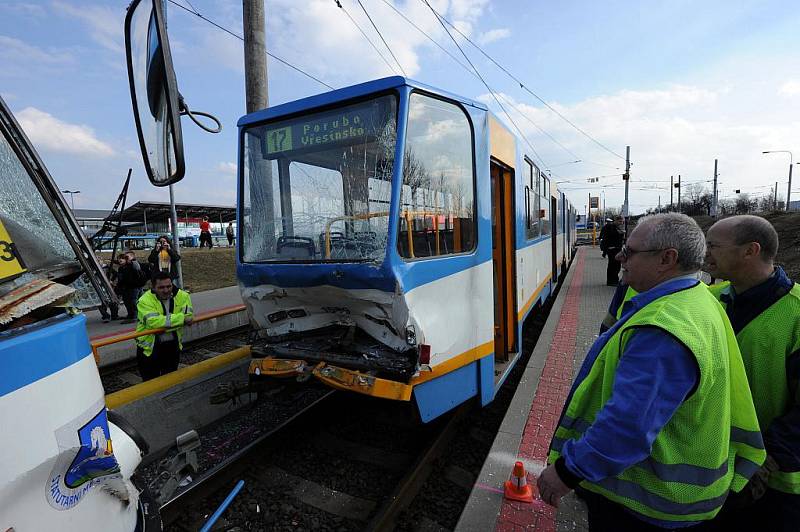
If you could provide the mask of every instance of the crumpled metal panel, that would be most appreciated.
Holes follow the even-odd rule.
[[[23,317],[37,309],[62,303],[75,293],[75,289],[61,284],[41,279],[36,279],[12,291],[0,298],[0,325],[5,325],[16,319]]]

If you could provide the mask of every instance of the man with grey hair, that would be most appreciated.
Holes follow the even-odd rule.
[[[781,267],[774,264],[778,248],[778,236],[773,226],[764,218],[749,215],[730,217],[717,222],[708,230],[708,252],[706,269],[710,274],[727,281],[709,287],[725,308],[741,351],[759,422],[772,471],[768,471],[766,493],[762,484],[754,482],[748,492],[750,501],[733,498],[726,507],[721,518],[727,528],[747,530],[758,528],[771,531],[796,531],[800,526],[800,394],[797,386],[800,375],[800,285],[792,281]],[[751,506],[745,504],[762,495]]]
[[[681,214],[660,214],[642,218],[619,253],[625,283],[639,293],[624,303],[620,319],[597,339],[590,349],[572,387],[550,445],[549,465],[537,480],[542,500],[556,507],[561,497],[575,487],[587,504],[591,531],[637,531],[703,527],[718,514],[730,490],[739,491],[766,458],[737,343],[723,310],[696,275],[705,255],[703,232],[691,218]]]

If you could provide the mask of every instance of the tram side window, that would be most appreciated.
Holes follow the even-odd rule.
[[[539,217],[540,203],[539,180],[539,171],[527,157],[525,159],[526,183],[526,204],[527,208],[526,223],[526,236],[528,240],[534,239],[540,237],[540,221]]]
[[[557,205],[558,207],[557,211],[556,222],[557,234],[561,234],[564,233],[563,219],[562,219],[564,211],[564,201],[560,193],[558,193]]]
[[[405,146],[398,240],[398,254],[407,259],[438,256],[468,252],[474,249],[476,241],[476,225],[474,193],[473,147],[471,126],[463,110],[455,105],[414,92],[410,97],[408,126]]]
[[[541,214],[544,215],[540,218],[541,232],[542,235],[551,235],[551,222],[550,218],[551,214],[550,189],[549,179],[542,174],[540,174],[540,188]]]

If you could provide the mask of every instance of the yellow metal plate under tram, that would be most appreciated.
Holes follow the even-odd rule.
[[[301,360],[276,359],[271,357],[254,359],[250,363],[248,373],[253,375],[262,376],[284,377],[295,376],[303,370],[307,365],[305,361]]]
[[[319,362],[312,370],[312,375],[319,380],[332,388],[359,393],[366,395],[394,400],[410,401],[414,386],[435,379],[484,357],[491,355],[494,342],[488,342],[482,345],[464,352],[432,367],[429,371],[423,371],[414,376],[408,384],[378,377],[365,373]],[[252,359],[249,368],[249,374],[278,377],[295,375],[310,366],[306,361],[293,359],[280,359],[269,357],[261,359]]]

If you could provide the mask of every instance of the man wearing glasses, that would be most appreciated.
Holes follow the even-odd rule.
[[[549,465],[537,480],[542,499],[555,507],[569,490],[577,488],[587,504],[591,531],[643,531],[697,527],[705,529],[720,510],[730,490],[740,491],[766,457],[736,338],[721,306],[697,277],[706,252],[704,235],[695,222],[686,215],[671,213],[642,217],[619,253],[624,282],[639,293],[624,304],[621,316],[591,347],[574,382],[551,443]]]
[[[800,526],[800,397],[798,387],[800,376],[800,286],[791,280],[780,266],[773,265],[778,249],[778,235],[772,225],[762,217],[748,216],[732,216],[716,223],[708,231],[707,271],[714,276],[728,281],[709,287],[725,308],[740,347],[765,445],[773,471],[769,472],[766,491],[753,505],[744,507],[744,501],[731,500],[731,512],[727,508],[722,517],[731,527],[746,530],[758,528],[771,531],[796,531]]]

